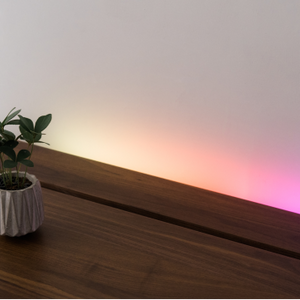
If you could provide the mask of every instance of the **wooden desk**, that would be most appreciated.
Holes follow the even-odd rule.
[[[45,222],[36,232],[20,238],[0,237],[0,298],[300,298],[300,215],[170,181],[39,147],[34,150],[35,167],[33,172],[42,182],[45,211]]]

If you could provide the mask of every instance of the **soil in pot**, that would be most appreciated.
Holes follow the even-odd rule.
[[[26,188],[32,185],[32,182],[27,178],[25,178],[25,182],[23,187],[21,188],[24,178],[23,177],[19,177],[17,180],[16,176],[12,176],[12,183],[11,183],[7,181],[5,186],[2,176],[0,178],[0,189],[5,190],[17,190]]]

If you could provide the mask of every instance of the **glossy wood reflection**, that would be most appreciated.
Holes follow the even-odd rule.
[[[42,183],[45,208],[45,222],[36,232],[19,238],[0,236],[0,298],[300,298],[300,228],[299,215],[228,196],[70,155],[36,146],[34,154],[35,168],[29,171],[36,175]]]
[[[124,205],[134,209],[139,209],[168,218],[173,218],[194,225],[202,230],[210,229],[210,234],[215,231],[225,233],[258,243],[262,243],[284,250],[293,252],[300,258],[300,215],[282,210],[190,186],[129,170],[36,146],[34,155],[35,163],[34,171],[44,186],[50,188],[82,197],[101,203],[107,203],[112,206]]]
[[[88,201],[44,189],[44,193],[46,220],[38,232],[19,238],[0,237],[1,252],[0,263],[1,297],[26,298],[291,298],[299,296],[300,274],[300,261],[264,251],[194,231]]]

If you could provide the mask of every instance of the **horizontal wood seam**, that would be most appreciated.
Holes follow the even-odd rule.
[[[257,248],[274,253],[300,260],[300,253],[271,245],[246,238],[200,225],[164,215],[130,205],[120,203],[74,190],[41,181],[41,186],[44,188],[55,191],[61,193],[73,196],[111,207],[157,220],[189,229],[221,238],[242,244]]]

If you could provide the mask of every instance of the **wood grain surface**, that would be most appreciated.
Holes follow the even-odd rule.
[[[33,155],[35,166],[33,172],[40,180],[44,187],[83,198],[93,201],[162,220],[199,231],[219,236],[253,246],[300,259],[300,215],[282,210],[244,200],[148,175],[52,150],[36,146]]]
[[[34,233],[18,238],[0,237],[0,298],[300,298],[300,260],[251,247],[150,218],[50,190],[43,189],[46,217],[42,226]]]

